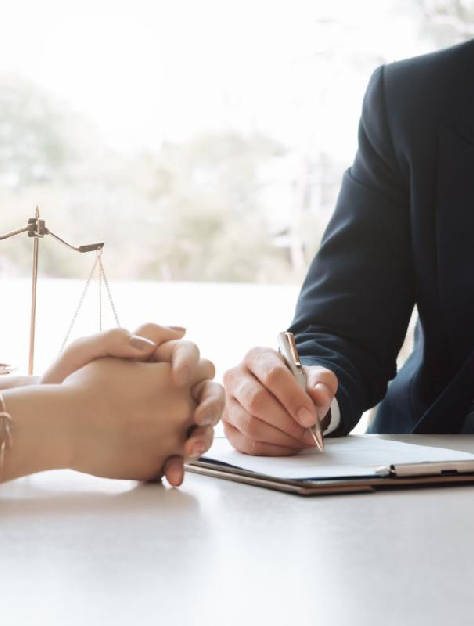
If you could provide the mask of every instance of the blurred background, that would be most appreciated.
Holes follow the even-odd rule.
[[[222,370],[237,361],[250,345],[274,343],[274,333],[289,325],[300,283],[319,242],[337,197],[341,176],[353,159],[363,94],[372,71],[380,64],[438,49],[474,36],[474,4],[463,0],[172,0],[0,1],[0,233],[25,225],[38,204],[48,227],[75,245],[106,241],[104,260],[122,325],[132,325],[145,319],[186,325]],[[94,259],[69,251],[48,237],[41,242],[37,363],[45,363],[56,354]],[[0,274],[2,290],[0,361],[13,360],[22,367],[28,328],[32,241],[23,235],[0,243]],[[75,333],[95,331],[97,304],[92,304],[81,325],[79,320]]]
[[[136,0],[20,1],[4,3],[0,25],[0,231],[22,225],[38,203],[51,228],[74,241],[105,240],[111,277],[176,281],[231,281],[271,283],[300,282],[333,208],[343,170],[349,166],[354,155],[361,100],[370,75],[377,65],[439,48],[471,37],[474,32],[474,4],[460,0],[249,0]],[[50,244],[42,254],[42,272],[50,277],[83,276],[82,259]],[[30,274],[30,241],[3,244],[0,253],[0,273],[19,276]]]

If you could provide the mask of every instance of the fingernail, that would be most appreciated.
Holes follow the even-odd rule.
[[[204,415],[199,418],[199,424],[204,426],[205,425],[210,425],[214,422],[215,416],[216,415],[212,412],[208,412],[203,414]]]
[[[204,454],[206,450],[206,446],[205,445],[201,443],[202,444],[195,444],[193,447],[193,456],[195,456],[198,458]]]
[[[303,439],[305,443],[314,447],[316,445],[315,438],[315,437],[311,430],[307,430],[304,434]]]
[[[148,351],[151,347],[155,347],[155,344],[150,340],[141,336],[136,335],[132,335],[129,339],[129,343],[135,348],[141,351]]]
[[[298,411],[297,415],[297,419],[301,425],[308,427],[312,426],[315,422],[315,418],[314,414],[308,409],[306,408],[302,408]]]
[[[185,332],[186,330],[186,328],[179,326],[170,326],[168,327],[179,332]]]
[[[172,487],[178,487],[182,485],[184,478],[184,476],[182,472],[178,471],[174,472],[173,472],[171,476],[169,476],[168,481]]]

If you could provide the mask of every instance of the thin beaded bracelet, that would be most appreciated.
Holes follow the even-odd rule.
[[[5,452],[11,449],[13,444],[12,429],[13,421],[10,414],[6,409],[6,408],[3,396],[0,392],[0,485],[3,481]]]

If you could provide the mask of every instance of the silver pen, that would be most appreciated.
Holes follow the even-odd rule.
[[[283,358],[287,367],[292,373],[301,389],[305,391],[307,387],[306,382],[306,376],[300,361],[295,339],[293,334],[289,332],[283,332],[278,334],[277,339],[279,348],[279,352]],[[317,416],[315,425],[310,430],[313,435],[316,447],[322,452],[324,448],[324,443],[319,419]]]

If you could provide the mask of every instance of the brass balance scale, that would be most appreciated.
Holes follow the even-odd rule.
[[[115,306],[112,297],[102,261],[102,254],[104,246],[103,242],[76,247],[70,244],[46,227],[45,221],[41,217],[37,206],[34,218],[30,218],[26,226],[10,232],[0,235],[0,241],[22,234],[27,233],[28,237],[33,238],[32,288],[30,332],[28,367],[28,375],[33,375],[34,367],[34,360],[36,325],[36,311],[38,272],[39,249],[39,240],[48,235],[52,237],[70,250],[81,253],[96,252],[96,257],[68,329],[60,350],[63,350],[68,341],[81,308],[88,289],[94,274],[98,269],[99,299],[99,330],[102,330],[102,284],[104,285],[117,326],[120,326]],[[13,370],[12,366],[0,363],[0,374],[8,374]]]

